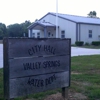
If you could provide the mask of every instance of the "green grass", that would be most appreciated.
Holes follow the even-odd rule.
[[[87,96],[87,100],[100,100],[100,57],[99,55],[96,55],[92,56],[84,56],[72,57],[71,62],[71,73],[72,71],[71,78],[71,85],[69,89],[70,90],[73,92],[80,93],[86,96]],[[31,99],[31,98],[35,98],[37,100],[43,100],[46,96],[57,93],[57,92],[61,92],[61,89],[56,89],[58,90],[53,90],[45,92],[38,93],[33,95],[28,95],[27,97],[17,98],[13,100],[26,100],[26,98]],[[4,100],[3,97],[3,69],[0,69],[0,100]]]
[[[95,100],[100,99],[100,56],[99,55],[95,56],[85,56],[73,57],[72,60],[72,64],[71,62],[72,68],[71,67],[72,71],[73,72],[78,74],[72,74],[71,77],[72,84],[71,88],[75,90],[77,91],[75,92],[80,92],[88,97],[88,100]]]

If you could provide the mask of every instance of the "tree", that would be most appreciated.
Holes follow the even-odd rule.
[[[7,32],[6,25],[2,23],[0,23],[0,39],[3,39],[3,37],[7,36]]]
[[[18,23],[11,25],[7,26],[7,32],[9,37],[21,37],[22,36],[21,33],[21,29],[20,24],[16,24]]]
[[[95,17],[97,13],[96,12],[96,11],[94,11],[92,12]]]
[[[24,37],[24,33],[27,38],[28,34],[28,30],[27,27],[32,24],[31,23],[30,21],[25,21],[25,22],[21,24],[21,29],[23,30],[21,30]]]
[[[30,24],[31,26],[31,22],[26,20],[24,23],[19,24],[17,23],[9,25],[6,27],[6,25],[2,23],[0,23],[0,39],[3,39],[3,37],[22,37],[26,36],[27,38],[28,34],[28,29],[27,28]]]
[[[90,17],[96,17],[97,14],[96,11],[90,11],[88,15]]]
[[[39,21],[37,20],[39,19],[35,19],[35,22]]]
[[[27,38],[28,34],[28,29],[27,28],[31,23],[31,22],[26,20],[24,23],[18,24],[18,23],[7,26],[7,32],[9,37],[24,37],[24,34]]]

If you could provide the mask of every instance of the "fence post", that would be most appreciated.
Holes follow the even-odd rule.
[[[64,99],[64,100],[68,100],[68,88],[67,87],[63,87],[62,90],[62,95]]]

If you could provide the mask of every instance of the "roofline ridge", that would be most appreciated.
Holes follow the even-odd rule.
[[[60,16],[60,14],[65,15],[78,17],[89,18],[95,18],[99,19],[99,17],[91,17],[78,15],[67,14],[63,13],[58,13]],[[49,12],[49,13],[53,14],[57,14],[54,12]]]

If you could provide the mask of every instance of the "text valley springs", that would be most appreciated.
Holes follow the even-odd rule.
[[[60,60],[56,60],[54,61],[49,61],[39,62],[35,62],[31,63],[33,62],[29,63],[31,62],[25,63],[23,63],[24,70],[32,70],[44,68],[44,69],[49,68],[60,67],[61,63],[60,65]]]

